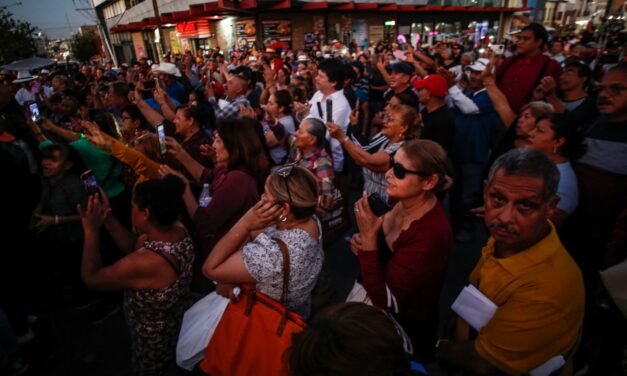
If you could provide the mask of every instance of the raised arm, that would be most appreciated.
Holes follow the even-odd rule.
[[[136,89],[133,99],[133,103],[137,106],[140,111],[149,124],[155,129],[159,124],[163,123],[165,119],[163,115],[149,106],[141,97],[140,92]]]
[[[379,151],[371,154],[364,150],[349,139],[339,126],[333,123],[328,123],[327,126],[331,136],[339,140],[343,147],[358,165],[369,169],[375,172],[385,172],[390,168],[389,163],[389,154],[384,151]]]
[[[497,113],[501,119],[505,127],[508,128],[514,123],[516,118],[516,114],[512,110],[503,92],[499,89],[495,82],[494,78],[492,76],[488,76],[483,79],[484,85]]]
[[[50,120],[46,118],[42,118],[41,123],[41,127],[45,130],[53,133],[69,141],[75,141],[80,139],[80,134],[63,128],[56,125]]]
[[[174,156],[185,168],[196,181],[200,181],[202,174],[206,167],[193,158],[175,139],[170,137],[166,137],[166,141],[168,153]]]
[[[154,97],[156,101],[160,106],[164,118],[173,123],[175,116],[175,107],[173,102],[171,101],[166,92],[165,92],[160,88],[156,88],[154,93]]]
[[[381,58],[380,61],[376,64],[377,68],[384,79],[386,83],[390,84],[390,76],[387,71],[383,62]]]
[[[121,162],[129,166],[138,174],[149,179],[158,179],[162,176],[159,173],[160,164],[147,157],[147,156],[135,149],[125,145],[124,143],[98,130],[91,130],[85,135],[93,145],[110,152],[109,153]]]
[[[430,67],[435,67],[435,61],[430,57],[421,51],[419,50],[414,50],[412,54],[415,58],[423,62],[429,66]]]

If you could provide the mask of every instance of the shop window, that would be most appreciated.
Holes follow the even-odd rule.
[[[127,9],[134,7],[134,6],[139,4],[143,2],[145,0],[125,0],[125,2]]]
[[[384,24],[384,32],[383,39],[384,43],[388,43],[393,42],[396,40],[396,23],[393,19],[389,21],[385,21]]]
[[[118,0],[107,6],[103,8],[103,12],[105,19],[109,19],[119,15],[123,13],[126,9],[125,1],[123,0]]]

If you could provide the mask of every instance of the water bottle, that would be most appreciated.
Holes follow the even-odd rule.
[[[200,195],[199,200],[199,206],[203,207],[207,207],[211,201],[212,199],[210,192],[209,185],[210,184],[206,183],[204,184],[203,185],[203,189]]]

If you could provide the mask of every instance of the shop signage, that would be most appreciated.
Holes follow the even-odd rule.
[[[206,38],[210,36],[210,29],[208,20],[195,20],[197,21],[192,21],[177,23],[176,26],[177,31],[180,35],[181,38]]]
[[[236,35],[238,46],[241,47],[247,46],[251,47],[255,44],[256,38],[256,32],[255,23],[254,19],[248,19],[246,20],[239,20],[235,22]]]
[[[291,22],[287,20],[268,20],[266,21],[262,21],[263,39],[265,44],[269,45],[275,42],[283,42],[289,46],[291,43]]]

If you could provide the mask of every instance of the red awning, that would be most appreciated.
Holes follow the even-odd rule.
[[[177,31],[184,37],[204,37],[210,34],[208,19],[216,19],[227,14],[237,13],[238,10],[248,11],[252,9],[268,11],[278,9],[311,10],[320,10],[324,9],[342,11],[353,11],[360,10],[418,12],[512,12],[530,11],[534,8],[522,7],[518,8],[498,7],[475,7],[428,5],[402,5],[391,3],[361,2],[345,2],[339,3],[327,1],[318,1],[314,2],[304,1],[297,2],[290,0],[278,0],[278,2],[267,2],[260,3],[256,0],[217,0],[219,1],[191,5],[188,10],[160,14],[161,25],[168,24],[177,24]],[[156,28],[156,18],[145,18],[140,22],[134,22],[122,25],[117,25],[111,28],[111,32],[136,31]]]

